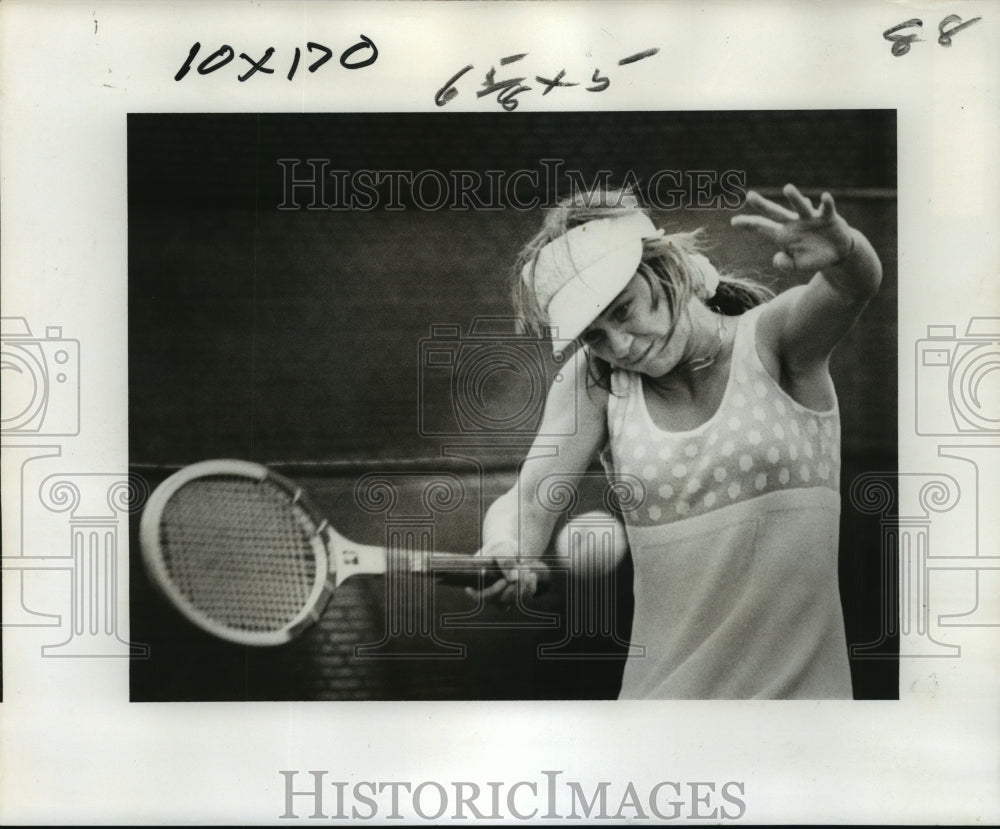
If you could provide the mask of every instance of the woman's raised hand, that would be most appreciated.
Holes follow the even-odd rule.
[[[845,220],[837,213],[832,196],[826,192],[822,193],[818,209],[791,183],[782,188],[791,210],[752,191],[747,194],[746,205],[760,215],[743,215],[732,217],[731,226],[755,230],[779,248],[773,259],[774,266],[782,270],[814,272],[840,264],[854,250],[854,239],[852,230]]]

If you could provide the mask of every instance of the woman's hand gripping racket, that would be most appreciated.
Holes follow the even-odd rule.
[[[389,552],[383,547],[356,544],[341,536],[310,504],[303,491],[292,482],[256,463],[233,460],[210,460],[185,467],[162,482],[151,495],[140,522],[140,543],[148,573],[170,601],[191,621],[213,635],[244,645],[279,645],[289,641],[319,620],[336,587],[353,575],[387,573]],[[495,580],[502,574],[494,561],[469,555],[401,551],[401,567],[414,574],[444,576],[471,584]]]

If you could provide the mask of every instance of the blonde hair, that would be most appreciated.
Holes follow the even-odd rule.
[[[648,213],[629,189],[579,191],[546,212],[541,230],[521,249],[511,276],[512,300],[522,331],[541,337],[549,323],[545,310],[539,303],[534,287],[534,266],[540,251],[548,244],[564,235],[568,230],[593,220],[621,216],[631,212]],[[691,297],[697,295],[704,281],[696,257],[703,256],[708,247],[704,230],[700,229],[671,233],[644,240],[642,257],[637,271],[651,287],[659,284],[665,295],[671,314],[676,316],[677,310],[686,308]],[[748,276],[721,271],[714,295],[703,300],[706,305],[722,314],[737,315],[770,299],[775,294],[769,288]],[[591,356],[592,377],[604,387],[611,369],[600,360]]]

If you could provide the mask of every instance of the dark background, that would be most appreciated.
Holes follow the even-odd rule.
[[[393,520],[418,514],[420,488],[436,474],[452,474],[463,483],[462,504],[453,512],[432,516],[437,549],[472,552],[478,545],[482,509],[512,484],[531,432],[503,436],[482,429],[449,436],[426,434],[456,422],[447,377],[422,372],[421,345],[435,325],[458,325],[465,340],[477,317],[511,317],[506,277],[519,248],[538,228],[541,210],[425,211],[408,201],[402,210],[282,210],[282,159],[330,158],[330,170],[540,170],[540,159],[558,159],[590,180],[601,169],[619,181],[630,171],[642,182],[657,170],[745,171],[747,186],[772,195],[789,180],[811,195],[830,189],[841,213],[873,241],[886,270],[882,290],[835,354],[832,368],[840,397],[843,432],[841,587],[849,644],[881,641],[892,577],[884,577],[879,522],[854,510],[845,494],[857,474],[896,471],[896,127],[894,111],[770,112],[656,113],[221,115],[143,114],[128,118],[130,463],[152,486],[181,465],[216,456],[265,462],[301,481],[340,531],[360,542],[382,543]],[[132,666],[132,699],[597,698],[616,696],[631,613],[631,567],[627,560],[615,574],[614,599],[601,611],[599,628],[557,650],[564,658],[539,658],[535,647],[566,638],[565,599],[588,585],[559,573],[536,609],[555,614],[555,627],[540,627],[525,613],[480,609],[458,588],[440,585],[428,594],[437,637],[465,650],[394,635],[363,659],[354,648],[386,636],[386,578],[359,576],[342,585],[320,625],[282,649],[252,650],[219,643],[189,626],[151,590],[133,537],[131,639],[151,645],[151,657]],[[715,247],[709,255],[718,265],[758,274],[778,289],[788,286],[770,268],[771,251],[729,225],[732,209],[653,211],[656,223],[675,229],[707,228]],[[898,694],[892,636],[869,657],[851,660],[857,698],[896,698]],[[402,497],[392,515],[366,511],[357,500],[358,483],[375,471],[390,476]],[[485,411],[525,397],[518,377],[486,388]],[[584,487],[577,513],[600,503],[600,475]],[[457,625],[447,614],[473,614]]]

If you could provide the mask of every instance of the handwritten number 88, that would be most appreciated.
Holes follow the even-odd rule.
[[[916,34],[895,34],[901,30],[910,27],[923,27],[923,22],[919,19],[911,19],[890,28],[883,32],[884,39],[892,43],[891,51],[894,56],[898,57],[907,54],[910,50],[912,42],[921,40]],[[958,32],[979,21],[982,17],[977,17],[964,22],[959,15],[952,14],[943,18],[938,27],[939,33],[938,42],[941,46],[948,47],[952,46],[952,37]]]

